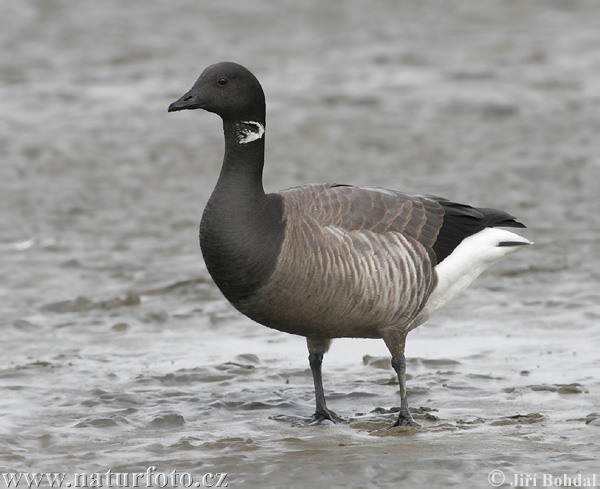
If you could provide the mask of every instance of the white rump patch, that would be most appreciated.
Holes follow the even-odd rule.
[[[462,241],[449,256],[444,259],[435,269],[438,277],[438,283],[421,314],[422,322],[432,315],[435,311],[447,304],[459,295],[465,289],[484,271],[507,255],[516,252],[525,245],[532,244],[528,239],[511,232],[497,228],[487,228]],[[512,245],[504,245],[500,243],[512,243]]]
[[[264,134],[264,126],[258,122],[252,121],[242,121],[236,125],[238,141],[239,144],[247,144],[262,138]]]

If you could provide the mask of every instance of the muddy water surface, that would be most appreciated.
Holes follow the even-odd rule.
[[[542,475],[600,477],[598,441],[600,434],[600,197],[600,10],[595,2],[317,2],[221,1],[41,2],[2,2],[0,21],[0,191],[0,330],[3,336],[0,363],[0,472],[137,473],[154,466],[157,473],[188,472],[199,485],[204,474],[227,473],[228,487],[488,487],[491,482],[541,487]],[[408,337],[409,398],[420,430],[388,430],[399,403],[396,380],[383,342],[372,340],[337,340],[323,363],[328,405],[347,421],[337,426],[306,427],[290,417],[313,412],[313,389],[304,340],[261,327],[240,316],[224,300],[206,273],[197,244],[197,224],[219,171],[223,145],[219,118],[201,112],[166,114],[167,105],[188,89],[206,64],[231,59],[250,67],[262,81],[268,100],[266,189],[275,190],[303,183],[329,181],[389,186],[509,210],[529,226],[526,235],[537,243],[489,271],[452,305]],[[520,474],[538,474],[539,480],[519,480]]]

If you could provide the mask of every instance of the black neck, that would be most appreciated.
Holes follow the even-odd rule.
[[[204,212],[200,232],[201,245],[207,268],[224,295],[234,304],[252,295],[269,277],[274,268],[284,234],[282,198],[276,194],[265,195],[262,182],[265,142],[263,133],[259,139],[244,143],[240,142],[239,123],[224,122],[225,152],[223,164],[217,184]]]
[[[225,194],[229,198],[260,200],[265,194],[262,182],[265,148],[265,140],[264,135],[259,139],[243,144],[239,142],[239,123],[224,122],[223,127],[225,138],[225,151],[222,169],[214,193]]]

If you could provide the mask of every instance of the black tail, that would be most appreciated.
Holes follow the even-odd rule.
[[[466,238],[488,227],[508,227],[525,228],[526,226],[518,221],[512,216],[504,211],[490,208],[477,208],[447,200],[442,198],[427,196],[428,199],[434,200],[441,204],[444,210],[443,223],[433,248],[439,263],[452,253],[453,250]]]

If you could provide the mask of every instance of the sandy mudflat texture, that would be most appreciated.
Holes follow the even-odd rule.
[[[600,476],[600,361],[600,9],[597,2],[312,1],[42,1],[3,1],[0,19],[0,335],[0,472],[137,473],[153,465],[160,473],[187,472],[200,484],[203,474],[227,472],[228,487],[489,487],[488,473],[500,469],[508,485],[520,474],[540,474]],[[206,65],[223,60],[239,61],[257,74],[268,96],[266,189],[274,190],[304,183],[329,181],[388,186],[416,193],[431,193],[481,206],[505,208],[528,225],[525,235],[537,243],[487,272],[454,304],[408,336],[409,397],[420,430],[388,430],[399,404],[396,380],[383,341],[337,340],[324,361],[324,381],[330,407],[348,422],[334,426],[306,427],[288,417],[313,413],[313,390],[304,339],[269,330],[242,317],[226,303],[206,272],[196,240],[200,215],[219,172],[223,146],[220,119],[204,112],[166,113],[167,105],[187,90]]]

